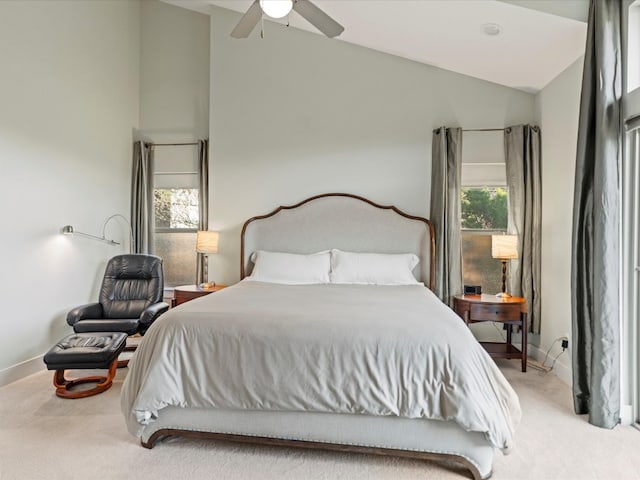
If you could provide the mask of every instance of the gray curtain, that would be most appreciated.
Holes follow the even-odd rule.
[[[133,146],[132,190],[131,193],[131,221],[133,241],[132,250],[135,253],[142,253],[149,254],[153,252],[153,147],[141,141],[136,141]]]
[[[529,315],[529,331],[539,334],[541,313],[541,197],[541,139],[539,127],[530,125],[519,125],[506,128],[504,134],[504,144],[507,184],[509,191],[509,233],[518,235],[518,259],[509,261],[509,292],[526,298]]]
[[[209,204],[209,165],[208,140],[198,140],[198,169],[199,191],[199,230],[208,230]],[[197,283],[201,283],[206,282],[208,265],[206,265],[207,257],[202,254],[198,254],[197,269]]]
[[[572,293],[573,381],[574,407],[577,414],[589,414],[589,422],[599,427],[612,428],[620,421],[620,382],[619,293],[619,174],[621,162],[622,134],[620,106],[622,91],[621,49],[622,0],[591,0],[583,74],[579,121],[573,213],[572,264]]]
[[[462,293],[462,282],[460,212],[461,167],[462,157],[462,129],[441,127],[433,131],[430,217],[435,229],[436,257],[435,273],[436,277],[435,288],[436,295],[444,302],[448,304],[452,304],[452,297]]]

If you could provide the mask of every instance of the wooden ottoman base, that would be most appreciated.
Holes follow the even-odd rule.
[[[110,388],[118,367],[118,361],[116,358],[109,367],[107,376],[91,376],[72,379],[65,378],[65,370],[55,370],[53,378],[53,383],[56,388],[56,395],[62,398],[71,399],[83,398],[95,395],[104,392]],[[91,389],[72,391],[72,387],[86,383],[96,383],[95,387]]]
[[[46,353],[43,359],[48,369],[54,371],[53,382],[58,397],[69,399],[83,398],[98,394],[110,388],[118,367],[118,357],[126,346],[127,334],[122,332],[96,332],[92,333],[75,333],[62,339]],[[85,369],[108,369],[107,376],[89,376],[72,379],[64,377],[67,370],[83,370]],[[86,383],[96,383],[95,387],[84,390],[71,390],[75,386]]]

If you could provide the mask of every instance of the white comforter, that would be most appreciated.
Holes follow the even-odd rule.
[[[466,430],[484,432],[493,445],[503,449],[508,446],[521,414],[518,397],[496,366],[459,317],[426,288],[418,286],[320,285],[281,285],[244,281],[237,285],[181,305],[161,316],[147,332],[130,363],[121,398],[121,406],[131,433],[138,436],[165,406],[288,411],[304,411],[396,416],[418,418],[453,420]]]

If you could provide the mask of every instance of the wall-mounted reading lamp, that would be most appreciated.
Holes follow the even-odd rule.
[[[69,225],[65,225],[61,230],[63,234],[70,235],[78,235],[94,239],[105,242],[112,245],[120,245],[120,242],[114,241],[116,240],[106,238],[106,234],[105,233],[107,224],[115,217],[119,217],[126,222],[129,229],[130,237],[130,252],[133,244],[133,235],[130,223],[123,215],[119,214],[114,214],[107,218],[103,224],[102,231],[102,236],[98,236],[82,232],[75,230],[73,226]]]
[[[114,245],[119,245],[120,243],[114,240],[105,238],[106,237],[101,237],[86,233],[75,230],[73,226],[67,225],[62,228],[62,234],[73,235],[78,235],[83,236],[105,242]]]

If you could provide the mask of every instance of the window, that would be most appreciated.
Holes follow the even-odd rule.
[[[623,99],[624,103],[624,111],[627,115],[627,119],[633,117],[640,115],[640,0],[637,0],[628,8],[627,19],[628,26],[626,47],[627,53],[626,70],[627,74],[626,81],[626,95]]]
[[[195,250],[196,236],[199,225],[199,199],[197,153],[197,146],[164,146],[154,149],[154,253],[163,258],[165,288],[195,283],[196,267],[196,254]]]
[[[628,11],[627,53],[627,92],[631,92],[636,89],[640,88],[640,63],[637,58],[640,58],[640,1],[636,0],[630,7]]]
[[[164,230],[170,230],[174,231],[181,230],[197,230],[199,223],[199,190],[196,188],[154,188],[154,210],[155,226],[156,232]]]
[[[491,257],[491,234],[506,232],[508,217],[508,189],[504,187],[463,187],[461,195],[461,215],[463,267],[463,283],[470,285],[481,285],[484,293],[492,293],[501,291],[501,263]]]
[[[640,285],[637,272],[640,261],[640,207],[640,121],[638,127],[627,132],[626,139],[626,148],[623,175],[623,250],[621,258],[621,270],[623,274],[623,289],[625,301],[623,305],[623,337],[632,339],[623,344],[623,355],[625,368],[631,373],[630,378],[631,402],[635,410],[633,413],[636,424],[640,424],[640,370],[638,366],[640,362]],[[633,122],[626,122],[629,127]]]
[[[637,425],[640,421],[640,348],[640,285],[637,269],[640,264],[640,207],[640,35],[640,1],[636,0],[628,8],[627,64],[627,94],[624,98],[624,108],[627,132],[622,176],[623,202],[623,248],[620,268],[623,273],[623,293],[625,301],[623,303],[623,339],[630,339],[622,344],[623,373],[622,378],[629,377],[628,394],[626,382],[623,382],[623,399],[629,398],[634,409],[633,418]]]
[[[502,268],[501,262],[491,257],[491,235],[506,232],[508,223],[508,190],[506,184],[506,176],[503,145],[503,132],[465,132],[463,155],[461,201],[461,230],[463,285],[481,285],[483,293],[496,293],[501,291]]]

